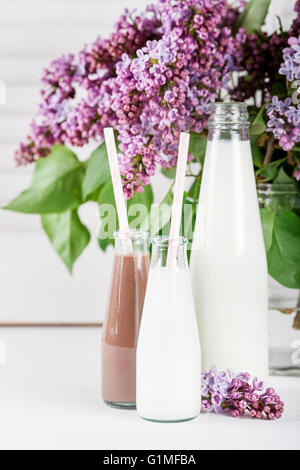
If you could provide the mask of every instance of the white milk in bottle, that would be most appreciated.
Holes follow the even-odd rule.
[[[263,378],[268,375],[268,350],[267,315],[268,307],[267,284],[267,266],[248,131],[248,117],[246,104],[241,103],[218,103],[213,106],[209,127],[209,135],[202,181],[191,259],[191,269],[193,289],[199,327],[204,369],[208,369],[213,365],[222,370],[230,368],[237,372],[246,371]]]
[[[201,354],[198,329],[189,271],[187,265],[186,248],[187,240],[181,237],[178,249],[177,264],[173,269],[166,268],[165,264],[168,245],[168,237],[154,237],[152,257],[137,348],[137,393],[136,398],[138,414],[148,420],[172,422],[189,420],[199,415],[201,406]]]

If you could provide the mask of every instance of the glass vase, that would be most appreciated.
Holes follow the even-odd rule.
[[[276,375],[300,375],[300,291],[296,289],[292,289],[285,287],[269,276],[268,286],[269,296],[269,363],[270,373]],[[300,196],[295,184],[289,183],[257,184],[260,207],[269,206],[275,214],[280,214],[292,210],[300,213]]]

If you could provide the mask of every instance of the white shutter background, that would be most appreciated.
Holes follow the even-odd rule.
[[[109,34],[114,23],[125,8],[141,8],[151,0],[0,0],[0,80],[6,83],[6,104],[0,104],[0,206],[6,203],[30,184],[33,167],[15,168],[13,153],[19,141],[25,137],[30,119],[34,112],[38,101],[39,80],[43,69],[50,60],[63,53],[76,52],[86,43],[92,42],[98,35],[105,36]],[[39,217],[12,213],[0,210],[0,323],[96,323],[103,319],[110,280],[110,268],[112,260],[112,249],[106,255],[100,251],[94,237],[86,251],[75,265],[73,277],[69,275],[63,264],[54,252],[40,226]],[[270,28],[275,26],[274,12],[284,15],[284,26],[288,25],[292,17],[292,1],[273,0],[272,13],[268,24]],[[81,214],[83,220],[94,235],[97,222],[97,210],[94,205],[85,207]],[[155,185],[157,201],[164,194],[168,183],[158,178]],[[89,154],[89,148],[80,150],[80,155],[86,158]]]
[[[33,167],[15,168],[13,153],[19,141],[25,137],[30,119],[34,112],[38,101],[39,82],[42,70],[53,58],[64,53],[75,52],[82,48],[84,44],[92,42],[99,35],[104,37],[110,33],[114,23],[125,8],[143,7],[148,2],[141,0],[0,0],[0,80],[6,81],[6,105],[0,105],[0,205],[2,206],[14,197],[30,183]],[[75,266],[72,278],[51,246],[41,228],[38,216],[22,215],[0,210],[0,323],[90,323],[99,322],[103,319],[110,280],[110,267],[112,259],[112,249],[106,255],[101,252],[94,237],[86,251]],[[97,208],[92,205],[82,211],[81,216],[93,235],[96,229],[97,219]],[[80,151],[82,157],[88,157],[89,149],[85,148]]]

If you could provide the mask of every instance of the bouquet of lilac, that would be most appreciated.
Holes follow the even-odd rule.
[[[284,411],[284,404],[275,392],[273,388],[267,388],[264,393],[264,384],[256,379],[255,377],[250,384],[251,375],[247,373],[240,373],[236,375],[230,370],[220,372],[213,366],[210,371],[204,372],[202,379],[202,407],[205,412],[228,413],[234,417],[242,416],[248,413],[251,417],[259,419],[266,418],[270,420],[281,418]]]
[[[277,31],[267,35],[263,28],[271,0],[158,0],[140,13],[125,11],[108,39],[99,38],[76,54],[65,55],[53,61],[44,71],[42,78],[41,100],[27,137],[16,152],[17,165],[35,164],[35,171],[32,185],[11,202],[5,209],[41,215],[43,227],[56,250],[70,270],[90,240],[89,232],[78,216],[78,207],[88,202],[98,204],[101,222],[99,245],[104,251],[113,241],[113,233],[118,224],[106,231],[107,217],[103,207],[115,204],[103,136],[103,127],[114,126],[118,140],[119,157],[124,193],[128,201],[128,213],[134,203],[143,204],[146,210],[135,219],[128,217],[135,227],[148,225],[153,235],[164,230],[168,234],[170,210],[163,217],[149,216],[153,199],[151,180],[159,170],[170,180],[170,187],[163,201],[163,207],[172,205],[174,179],[180,130],[191,134],[188,176],[190,186],[184,197],[184,204],[189,210],[184,225],[184,235],[192,241],[208,132],[207,125],[211,104],[217,101],[247,100],[252,124],[250,131],[253,157],[257,183],[290,183],[293,195],[283,207],[262,203],[261,211],[270,275],[285,287],[300,289],[300,108],[297,92],[300,76],[300,0],[292,2],[295,18],[289,30],[284,31],[279,20]],[[91,142],[96,148],[86,160],[80,162],[73,150]]]

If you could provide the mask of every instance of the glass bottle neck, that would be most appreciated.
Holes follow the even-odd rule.
[[[245,141],[249,140],[249,126],[247,106],[245,103],[239,103],[234,102],[230,103],[214,103],[212,106],[212,110],[208,125],[209,131],[208,140],[212,141],[213,140],[240,140]]]
[[[119,255],[126,255],[138,253],[145,253],[145,254],[149,253],[149,233],[144,230],[132,230],[128,235],[124,235],[119,232],[115,232],[115,253]]]
[[[169,246],[169,241],[168,237],[155,237],[152,241],[152,247],[151,268],[161,268],[166,267],[167,263],[168,252]],[[176,259],[176,263],[175,267],[179,269],[188,269],[187,250],[187,241],[184,237],[180,237],[179,242],[177,248]]]
[[[211,141],[220,140],[231,141],[235,140],[236,141],[249,141],[249,126],[247,125],[230,126],[214,125],[210,125],[209,127],[208,140]]]

